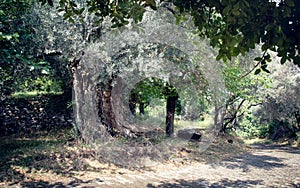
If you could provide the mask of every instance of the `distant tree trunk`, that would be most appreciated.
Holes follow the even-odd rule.
[[[141,115],[145,114],[145,103],[141,102],[140,102],[139,106],[139,110],[140,114]]]
[[[137,98],[137,94],[136,93],[132,93],[130,94],[129,103],[129,108],[132,114],[132,115],[136,116],[136,110]]]
[[[166,114],[166,132],[167,136],[172,137],[174,136],[174,120],[176,105],[177,101],[179,97],[178,95],[172,96],[172,95],[167,97]]]

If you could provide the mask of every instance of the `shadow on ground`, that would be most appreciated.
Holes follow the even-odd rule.
[[[189,181],[183,180],[179,180],[173,183],[161,182],[161,184],[157,186],[150,184],[147,185],[148,188],[177,188],[188,187],[192,188],[197,187],[208,187],[212,188],[216,187],[247,187],[256,185],[260,185],[262,181],[260,180],[239,180],[233,181],[225,179],[218,182],[212,183],[202,179],[198,179],[198,180]]]
[[[265,155],[257,155],[250,153],[246,153],[248,154],[243,154],[243,155],[232,158],[226,159],[222,161],[222,166],[225,166],[226,168],[233,169],[242,169],[243,172],[248,172],[250,169],[250,167],[258,168],[266,170],[270,170],[274,168],[283,168],[287,165],[284,164],[284,159],[276,157]]]
[[[109,167],[96,167],[85,162],[86,159],[93,158],[93,153],[87,150],[75,152],[66,150],[66,145],[70,144],[63,140],[42,140],[30,138],[21,140],[17,139],[8,138],[4,140],[0,140],[0,182],[6,182],[11,184],[7,186],[15,186],[27,188],[36,187],[74,187],[84,185],[88,185],[85,187],[102,187],[99,185],[105,185],[105,180],[97,179],[86,181],[75,178],[74,172],[98,172],[109,169],[111,171],[116,170]],[[216,167],[220,165],[230,169],[241,169],[245,172],[249,172],[252,167],[267,170],[287,167],[284,163],[285,159],[268,155],[269,150],[274,149],[278,151],[300,154],[299,148],[291,148],[287,146],[261,145],[254,145],[254,149],[258,149],[263,152],[248,153],[225,159],[219,164],[215,164]],[[264,184],[261,180],[230,180],[225,178],[220,181],[209,181],[204,179],[200,179],[191,181],[181,180],[174,180],[171,182],[160,181],[160,185],[147,184],[147,188],[200,187],[253,187]],[[39,174],[53,174],[56,176],[68,178],[68,180],[52,180],[51,177],[40,180],[33,176]],[[300,183],[290,185],[289,187],[300,188]]]
[[[150,183],[147,186],[147,188],[190,188],[201,187],[214,188],[240,187],[256,187],[263,184],[262,180],[237,180],[233,181],[225,179],[221,180],[222,181],[212,183],[207,181],[207,180],[202,179],[198,179],[198,180],[189,181],[183,180],[177,180],[176,182],[172,183],[165,182],[161,182],[160,185],[155,186]],[[296,184],[292,183],[293,184],[287,185],[287,187],[296,188],[300,188],[300,184]]]
[[[13,186],[15,185],[19,186],[23,188],[34,188],[38,187],[53,188],[68,188],[73,187],[80,186],[83,184],[88,186],[84,186],[86,187],[90,187],[95,188],[93,187],[98,187],[97,184],[99,182],[103,182],[103,181],[98,179],[86,181],[80,180],[75,178],[74,180],[67,184],[66,184],[62,182],[51,183],[47,181],[39,180],[41,181],[35,181],[33,180],[16,184],[12,184],[9,186]]]
[[[287,159],[283,158],[269,155],[269,153],[274,151],[277,152],[281,152],[293,154],[300,155],[300,147],[294,148],[287,145],[263,144],[254,144],[250,146],[255,150],[259,150],[259,152],[248,152],[238,156],[236,156],[232,158],[226,158],[222,160],[221,165],[227,168],[232,169],[240,169],[244,172],[249,172],[251,167],[256,168],[267,170],[270,170],[278,168],[285,168],[287,165],[283,162]],[[213,166],[218,165],[220,164],[211,164]]]
[[[0,182],[10,182],[13,184],[27,184],[24,179],[31,181],[31,176],[36,176],[40,174],[50,174],[62,176],[67,178],[74,176],[74,171],[85,171],[98,172],[103,169],[97,167],[93,167],[86,163],[85,159],[91,158],[92,153],[85,151],[84,153],[68,151],[65,148],[66,144],[65,141],[59,140],[47,140],[49,141],[34,139],[18,139],[10,138],[12,139],[0,140]],[[41,185],[41,186],[49,184],[49,183],[42,181],[36,182],[32,180],[33,185]],[[60,183],[55,183],[54,187],[61,187]],[[37,187],[35,186],[29,186],[25,185],[21,187]]]
[[[285,152],[295,154],[300,154],[300,146],[298,147],[292,147],[288,144],[282,145],[266,144],[253,144],[251,145],[254,149],[265,150],[276,150]]]

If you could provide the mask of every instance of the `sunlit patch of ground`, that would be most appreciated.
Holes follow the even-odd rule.
[[[81,140],[68,141],[71,134],[71,130],[57,130],[53,132],[48,133],[44,132],[38,132],[33,136],[28,135],[7,137],[2,137],[0,144],[0,186],[16,185],[21,186],[29,185],[32,186],[57,186],[61,184],[73,186],[77,183],[94,180],[100,175],[114,176],[116,174],[129,174],[154,170],[164,169],[164,165],[171,164],[178,166],[184,165],[199,161],[202,162],[219,161],[227,157],[245,152],[247,149],[241,140],[229,135],[217,137],[210,147],[204,152],[199,153],[196,148],[198,143],[190,143],[180,148],[176,148],[172,156],[161,164],[148,168],[139,168],[123,167],[109,163],[105,163],[101,160],[95,160],[95,154],[91,148],[80,141]],[[234,141],[230,144],[228,140]]]
[[[271,144],[282,145],[282,146],[286,145],[291,147],[296,148],[300,146],[300,140],[296,139],[298,140],[292,139],[287,139],[275,141],[273,141],[269,139],[263,138],[265,139],[259,138],[253,138],[251,139],[244,139],[244,143],[247,145],[258,144]]]
[[[253,138],[251,139],[244,139],[245,144],[249,145],[254,144],[263,143],[267,144],[270,143],[268,144],[272,143],[272,141],[267,139],[257,138]]]
[[[202,121],[198,120],[193,121],[183,120],[175,120],[174,122],[175,128],[181,129],[188,128],[198,128],[203,129],[207,128],[213,124],[213,119],[211,117],[207,117],[207,119]]]

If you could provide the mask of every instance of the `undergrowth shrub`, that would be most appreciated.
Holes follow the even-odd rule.
[[[270,132],[270,128],[272,127],[272,124],[268,123],[262,123],[260,122],[260,118],[255,116],[252,114],[248,113],[239,124],[239,125],[236,132],[239,135],[246,138],[254,138],[256,137],[261,138],[267,138]]]

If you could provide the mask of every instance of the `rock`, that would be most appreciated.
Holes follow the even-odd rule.
[[[182,129],[184,130],[179,130],[177,133],[177,137],[180,138],[191,141],[201,141],[201,131],[198,129]]]

